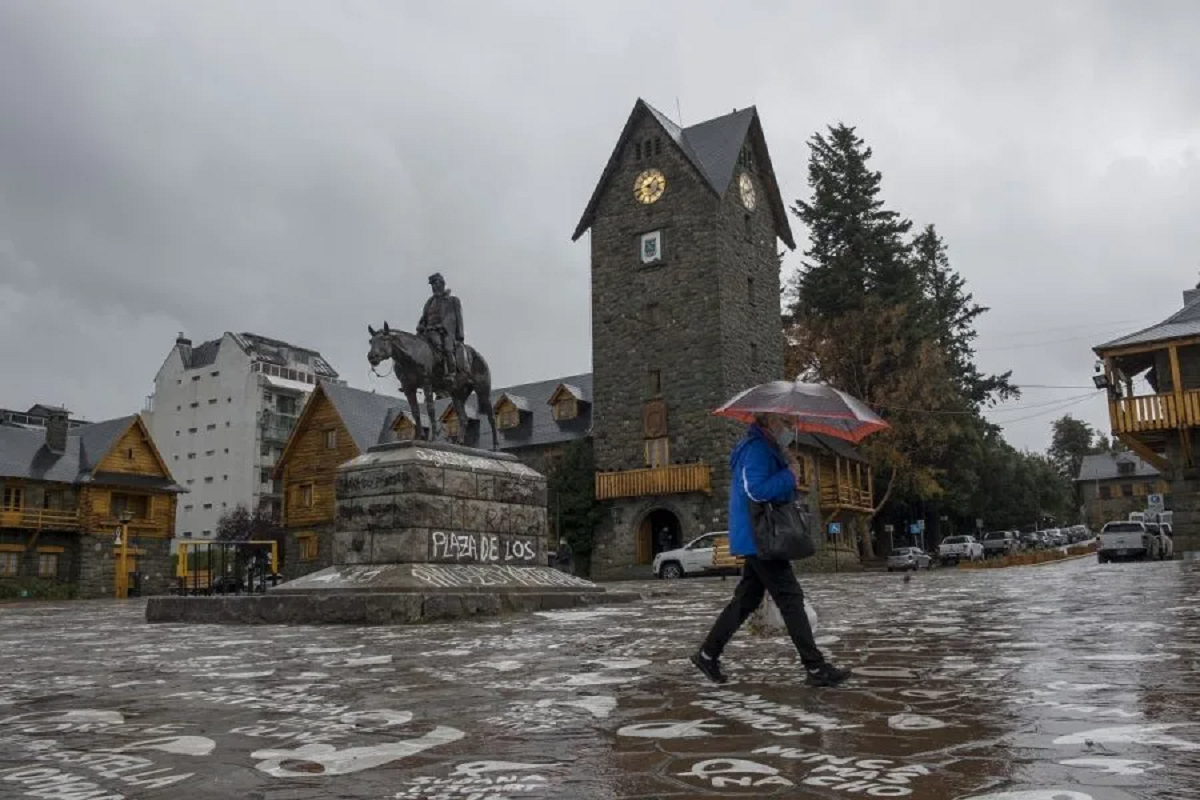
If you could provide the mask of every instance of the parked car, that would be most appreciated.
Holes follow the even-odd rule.
[[[1146,523],[1139,521],[1115,521],[1105,524],[1100,533],[1097,555],[1099,563],[1104,564],[1114,560],[1125,559],[1144,560],[1158,556],[1160,546],[1157,538],[1158,534],[1152,534]]]
[[[690,575],[713,573],[713,554],[715,541],[718,536],[728,536],[726,531],[708,533],[696,538],[679,548],[661,552],[655,556],[652,566],[654,575],[662,579],[677,579]]]
[[[1076,525],[1071,528],[1071,543],[1078,543],[1087,541],[1093,538],[1089,529],[1084,525]]]
[[[892,550],[887,560],[887,568],[889,572],[900,570],[907,570],[930,569],[934,558],[917,547],[900,547]]]
[[[986,558],[1001,555],[1007,555],[1014,552],[1018,549],[1017,539],[1011,531],[995,531],[984,534],[982,544]]]
[[[1017,536],[1019,547],[1023,550],[1034,550],[1039,549],[1045,545],[1038,532],[1019,532]]]
[[[960,561],[965,560],[969,561],[982,560],[984,556],[984,550],[982,544],[972,536],[965,535],[947,537],[939,544],[938,557],[941,564],[956,564]]]

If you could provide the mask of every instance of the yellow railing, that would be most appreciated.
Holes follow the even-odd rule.
[[[712,494],[711,467],[706,464],[680,464],[652,468],[596,474],[596,499],[601,500],[625,497],[635,497],[700,492]]]
[[[1113,431],[1117,433],[1133,433],[1169,430],[1184,427],[1200,426],[1200,391],[1189,390],[1182,393],[1182,404],[1174,394],[1145,395],[1121,398],[1110,403],[1110,415]]]
[[[77,510],[50,510],[21,508],[0,510],[0,528],[14,528],[38,530],[70,530],[79,528],[80,518]]]

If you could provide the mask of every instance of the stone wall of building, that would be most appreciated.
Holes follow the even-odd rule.
[[[116,569],[118,551],[110,534],[83,535],[79,538],[78,551],[78,571],[73,577],[77,581],[79,597],[85,599],[114,597]],[[141,575],[141,591],[143,596],[168,593],[175,585],[175,581],[170,543],[168,539],[139,538],[136,542],[136,549],[141,552],[136,557],[136,566]]]
[[[1173,538],[1175,554],[1180,557],[1189,552],[1194,553],[1193,558],[1200,557],[1200,478],[1181,476],[1171,481],[1171,492],[1167,501],[1167,508],[1173,511]]]
[[[312,525],[300,530],[287,530],[285,535],[282,571],[285,580],[291,580],[334,565],[334,523],[318,525]],[[317,543],[316,559],[307,559],[302,557],[304,549],[300,540],[310,534],[314,535]]]

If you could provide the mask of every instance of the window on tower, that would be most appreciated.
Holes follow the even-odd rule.
[[[660,305],[656,302],[651,302],[646,305],[645,316],[645,321],[648,327],[658,329],[661,325]]]
[[[649,439],[645,441],[645,462],[647,467],[652,468],[668,466],[670,462],[670,453],[669,440],[666,436],[661,438]]]
[[[662,382],[660,370],[648,370],[648,391],[651,397],[662,395]]]

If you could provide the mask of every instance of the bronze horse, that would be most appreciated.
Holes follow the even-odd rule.
[[[477,446],[477,436],[468,441],[468,420],[465,401],[474,392],[478,409],[485,414],[490,424],[493,450],[498,449],[495,415],[491,403],[491,381],[490,368],[481,354],[469,345],[462,344],[467,371],[449,379],[435,368],[441,364],[441,359],[427,340],[413,333],[391,329],[386,321],[378,332],[369,325],[370,347],[367,357],[372,369],[389,358],[414,418],[418,438],[434,439],[437,435],[437,420],[434,404],[434,395],[451,398],[459,422],[458,433],[452,439],[453,443]],[[429,421],[429,436],[425,437],[417,398],[417,389],[424,390],[426,411]]]

